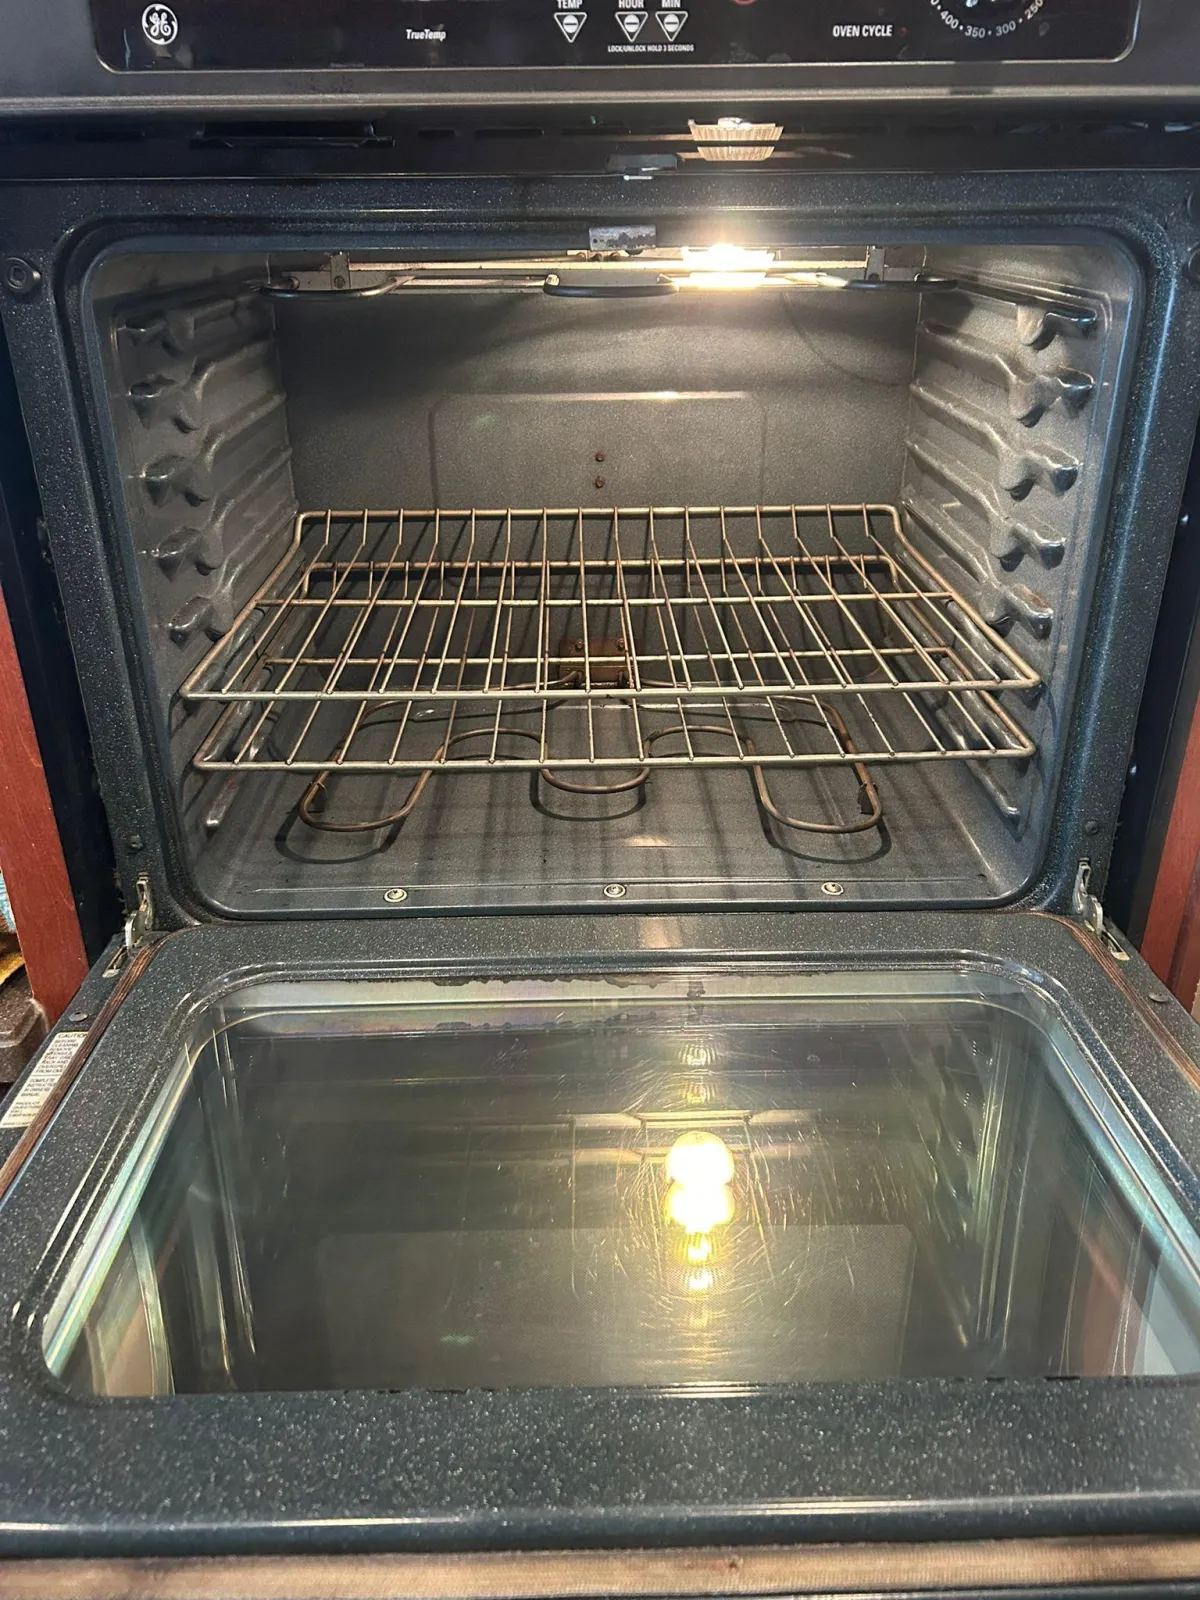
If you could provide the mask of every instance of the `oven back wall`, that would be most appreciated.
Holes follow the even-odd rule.
[[[535,295],[403,296],[354,306],[281,304],[277,322],[299,499],[308,507],[682,506],[887,501],[894,497],[903,457],[916,316],[913,299],[800,295],[717,294],[583,302]]]

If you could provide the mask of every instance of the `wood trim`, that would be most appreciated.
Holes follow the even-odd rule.
[[[83,939],[14,642],[8,611],[0,594],[0,866],[11,904],[33,994],[53,1026],[72,998],[89,970]]]
[[[1195,998],[1196,984],[1191,975],[1197,963],[1185,954],[1176,954],[1200,932],[1194,925],[1200,920],[1200,896],[1191,895],[1200,859],[1200,701],[1192,720],[1176,787],[1173,805],[1141,946],[1141,954],[1159,978],[1166,983],[1189,1010]]]
[[[1183,912],[1173,952],[1167,982],[1173,993],[1191,1009],[1200,983],[1200,856],[1197,857],[1187,889]]]
[[[1200,1578],[1200,1539],[1135,1537],[941,1543],[478,1554],[0,1561],[0,1590],[7,1600],[646,1600],[914,1592],[957,1588],[1008,1589],[1183,1582]]]

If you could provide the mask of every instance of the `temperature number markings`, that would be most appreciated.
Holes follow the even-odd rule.
[[[981,40],[1003,38],[1015,32],[1020,25],[1030,20],[1042,11],[1045,0],[1028,0],[1016,14],[1004,20],[989,24],[977,23],[958,14],[958,6],[962,4],[962,0],[955,4],[948,0],[929,0],[933,7],[946,26],[964,38]],[[976,0],[964,0],[967,5],[973,6]]]

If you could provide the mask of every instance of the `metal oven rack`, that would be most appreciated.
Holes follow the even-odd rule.
[[[1000,696],[1038,688],[1038,675],[906,539],[893,506],[861,505],[751,507],[310,511],[300,515],[289,551],[181,688],[186,704],[220,706],[194,760],[202,771],[318,774],[538,771],[584,793],[637,784],[653,769],[746,766],[759,782],[763,768],[863,764],[1029,757],[1034,747]],[[594,789],[562,775],[606,770],[618,781]]]

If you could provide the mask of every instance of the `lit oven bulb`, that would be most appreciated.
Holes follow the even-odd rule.
[[[724,1141],[710,1132],[695,1131],[680,1135],[667,1154],[665,1168],[667,1178],[672,1183],[686,1187],[721,1186],[729,1184],[733,1179],[735,1168],[733,1157]]]
[[[732,1155],[722,1139],[710,1133],[698,1131],[682,1135],[671,1148],[666,1159],[665,1170],[670,1186],[665,1202],[668,1219],[681,1227],[694,1241],[731,1221],[735,1210],[731,1184],[735,1169]]]

